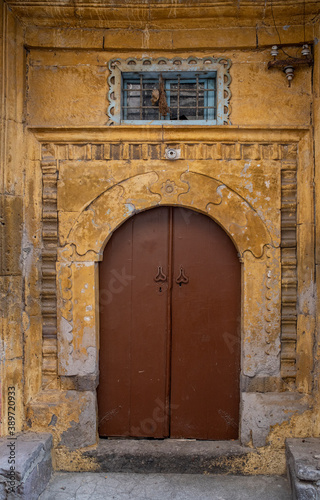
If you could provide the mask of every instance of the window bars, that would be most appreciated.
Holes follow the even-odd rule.
[[[146,73],[134,74],[130,74],[123,73],[123,82],[122,115],[124,120],[136,121],[151,120],[173,120],[177,121],[194,120],[216,120],[216,79],[214,74],[203,74],[199,73],[179,74],[175,75],[171,73],[154,75]]]

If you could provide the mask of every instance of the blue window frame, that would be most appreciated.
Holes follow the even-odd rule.
[[[109,103],[107,114],[109,119],[108,124],[119,125],[123,124],[142,125],[150,124],[155,125],[227,125],[231,123],[229,118],[230,112],[229,102],[231,97],[230,87],[231,79],[230,73],[231,61],[223,57],[215,58],[208,55],[201,59],[191,55],[186,60],[176,56],[172,59],[144,57],[140,59],[130,57],[126,59],[117,58],[110,60],[108,65],[110,72],[108,79],[108,99]]]
[[[216,72],[209,72],[157,73],[153,72],[139,73],[123,72],[122,77],[122,121],[129,123],[145,122],[160,123],[179,123],[183,122],[190,123],[216,123],[217,109],[217,95]],[[164,108],[160,102],[165,103]]]

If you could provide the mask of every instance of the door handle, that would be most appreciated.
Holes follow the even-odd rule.
[[[154,279],[154,281],[158,283],[159,282],[163,282],[167,281],[167,276],[164,274],[162,266],[159,266],[158,268],[158,272]]]
[[[179,276],[175,279],[176,283],[180,286],[183,284],[187,284],[189,283],[189,279],[186,275],[184,270],[182,266],[181,265]]]

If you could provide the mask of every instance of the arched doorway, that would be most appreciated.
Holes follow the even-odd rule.
[[[99,429],[100,436],[120,436],[164,438],[231,439],[238,438],[240,357],[240,263],[233,243],[221,227],[208,217],[193,211],[176,207],[159,207],[136,215],[127,220],[112,236],[106,247],[100,267],[100,381],[98,389]]]

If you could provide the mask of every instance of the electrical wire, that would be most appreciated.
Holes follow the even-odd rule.
[[[282,45],[280,34],[276,25],[273,9],[273,0],[270,0],[271,10],[274,26],[278,36],[280,48],[285,55],[291,59],[299,59],[299,58],[292,56],[285,51],[281,45]],[[304,1],[303,3],[304,7],[304,42],[305,40],[305,0]]]
[[[304,31],[304,45],[306,41],[306,24],[305,9],[305,0],[304,0],[303,5],[304,9],[303,13],[303,17]]]

